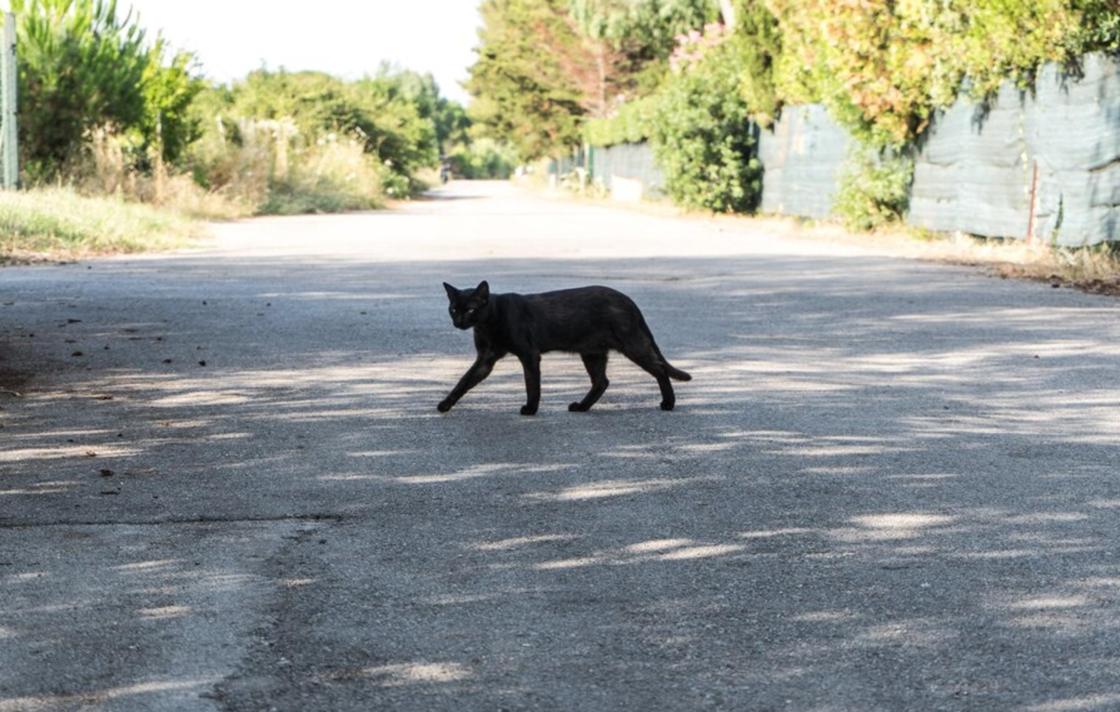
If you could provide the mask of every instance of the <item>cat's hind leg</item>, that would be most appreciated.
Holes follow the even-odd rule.
[[[606,376],[608,354],[604,353],[598,354],[592,354],[584,353],[581,357],[592,382],[591,389],[580,402],[574,402],[569,405],[569,411],[576,412],[584,412],[589,410],[599,399],[609,385],[609,381]]]
[[[660,406],[662,410],[671,411],[675,406],[675,394],[670,379],[667,366],[650,345],[640,349],[628,349],[623,352],[633,362],[656,378],[660,388],[662,399]]]

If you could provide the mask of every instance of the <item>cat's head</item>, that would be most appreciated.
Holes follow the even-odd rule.
[[[470,329],[482,320],[488,311],[490,295],[489,286],[486,281],[482,281],[476,288],[460,290],[445,282],[444,286],[449,299],[449,312],[454,325],[460,329]]]

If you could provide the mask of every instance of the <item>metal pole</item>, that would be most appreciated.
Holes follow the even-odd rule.
[[[0,180],[4,189],[12,190],[18,188],[19,178],[17,109],[17,94],[18,78],[16,62],[16,19],[12,12],[4,12],[3,46],[0,50],[0,104],[0,143],[2,143],[2,170],[0,170]]]
[[[1035,224],[1037,208],[1037,194],[1039,175],[1038,161],[1034,160],[1029,195],[1029,214],[1027,230],[1027,244],[1033,244],[1035,240]]]

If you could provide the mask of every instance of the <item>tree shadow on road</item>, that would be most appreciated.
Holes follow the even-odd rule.
[[[783,257],[371,264],[313,261],[294,277],[291,258],[223,263],[181,256],[172,262],[102,262],[94,273],[49,272],[50,280],[139,280],[151,285],[143,315],[118,301],[85,303],[81,281],[66,294],[31,291],[0,316],[0,331],[35,375],[19,402],[0,402],[0,538],[12,543],[47,536],[61,548],[127,533],[128,548],[83,551],[81,561],[105,575],[75,588],[65,560],[11,545],[0,558],[2,664],[48,649],[79,667],[83,640],[108,626],[125,625],[142,637],[218,620],[240,607],[255,610],[255,642],[236,652],[239,673],[217,681],[210,670],[153,681],[196,681],[173,691],[213,694],[235,709],[314,688],[314,707],[341,707],[348,701],[439,709],[505,706],[632,708],[1105,710],[1119,702],[1120,563],[1116,553],[1120,435],[1116,306],[1107,300],[991,280],[981,302],[966,288],[978,278],[963,271],[888,261]],[[440,281],[471,284],[484,277],[499,291],[534,291],[586,283],[612,283],[636,298],[667,357],[695,377],[678,388],[678,411],[661,414],[655,382],[620,358],[611,361],[611,390],[589,415],[564,410],[588,385],[578,358],[547,356],[541,416],[519,417],[523,388],[517,363],[508,361],[446,417],[433,407],[470,361],[469,338],[447,325]],[[5,680],[0,709],[52,695],[49,681]],[[170,553],[187,537],[226,539],[203,549],[200,566]],[[99,667],[84,678],[86,689],[119,689],[112,675]],[[197,299],[197,284],[213,287],[214,299]],[[16,337],[35,331],[33,351]],[[260,670],[286,670],[262,684]],[[85,615],[92,623],[56,632]]]

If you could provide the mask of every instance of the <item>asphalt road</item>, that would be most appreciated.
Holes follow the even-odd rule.
[[[0,270],[0,390],[0,430],[0,710],[796,710],[804,712],[938,710],[1050,712],[1120,710],[1120,301],[772,234],[765,224],[680,219],[531,197],[499,184],[458,184],[432,199],[376,214],[259,220],[216,227],[212,244],[177,254]],[[470,336],[451,328],[441,281],[468,287],[485,277],[495,291],[528,292],[599,283],[628,292],[640,305],[665,354],[695,380],[677,384],[677,411],[662,413],[655,381],[619,357],[610,362],[611,389],[588,415],[565,410],[589,385],[578,358],[546,355],[540,415],[522,418],[523,384],[517,361],[506,360],[447,416],[434,407],[471,361]]]

